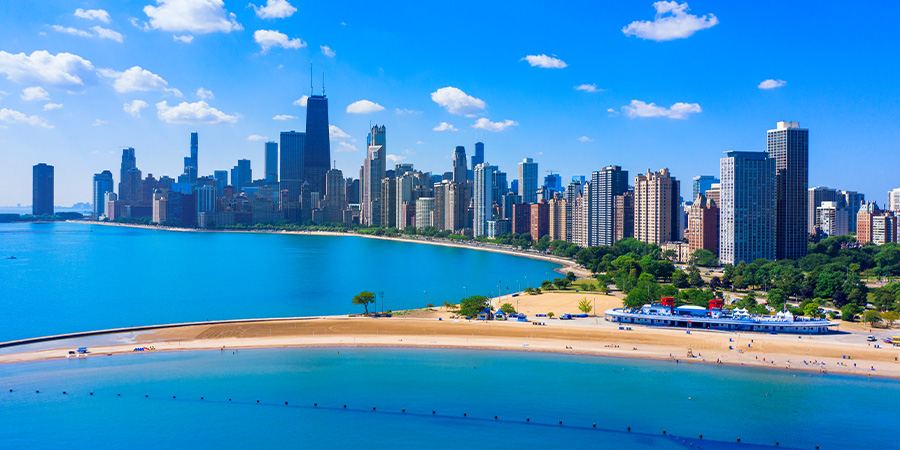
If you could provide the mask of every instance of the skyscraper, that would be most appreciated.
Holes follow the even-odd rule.
[[[193,183],[197,181],[198,175],[198,133],[192,131],[190,141],[190,156],[184,158],[184,175],[186,175],[188,182]]]
[[[435,209],[435,199],[432,197],[423,197],[416,200],[416,227],[420,229],[428,227],[433,227],[433,221]]]
[[[304,150],[306,138],[306,134],[301,132],[292,131],[280,133],[280,160],[281,172],[279,185],[279,189],[284,192],[287,203],[298,203],[303,180],[304,166]],[[233,186],[237,182],[232,179]]]
[[[346,188],[341,169],[331,169],[326,174],[326,188],[324,200],[325,206],[325,222],[334,223],[343,221],[343,212],[347,207]]]
[[[244,187],[247,187],[251,184],[252,180],[251,161],[246,159],[241,159],[236,166],[232,169],[231,175],[232,181],[232,185],[235,189],[236,192],[240,192]]]
[[[475,143],[474,148],[475,146],[475,152],[473,156],[472,154],[471,161],[471,166],[474,171],[474,167],[480,164],[484,163],[484,143],[480,141]]]
[[[278,143],[271,141],[265,143],[265,176],[266,184],[278,184]]]
[[[487,163],[482,163],[474,168],[474,207],[473,226],[474,236],[482,236],[487,234],[487,221],[492,220],[492,210],[493,198],[492,200],[494,172],[497,168]]]
[[[692,256],[695,251],[701,249],[709,250],[716,255],[719,251],[719,209],[717,204],[701,193],[694,200],[690,208],[688,223],[688,235],[689,251]]]
[[[788,122],[782,121],[777,123],[776,129],[767,131],[767,149],[769,157],[775,159],[776,203],[776,259],[798,260],[807,254],[808,206],[808,130],[800,128],[798,122]]]
[[[749,263],[757,259],[775,259],[776,255],[776,201],[775,158],[769,158],[767,152],[753,152],[729,151],[720,161],[720,206],[719,257],[720,263],[735,265],[742,261]],[[802,231],[805,235],[805,226]]]
[[[710,175],[700,175],[694,177],[692,181],[692,195],[691,199],[693,200],[697,198],[698,194],[703,194],[710,189],[713,183],[719,183],[720,180],[714,176]]]
[[[589,216],[587,220],[588,230],[587,245],[592,246],[604,245],[609,247],[615,243],[615,197],[628,191],[628,171],[622,170],[620,166],[606,166],[601,171],[593,172],[589,194]]]
[[[668,168],[657,172],[649,172],[635,176],[634,193],[634,237],[643,242],[660,245],[673,241],[679,240],[680,234],[679,218],[681,214],[680,189],[680,182],[669,174]]]
[[[118,201],[130,202],[139,200],[139,191],[141,179],[141,172],[136,168],[135,148],[125,148],[123,151],[120,169],[120,177],[118,197]]]
[[[453,176],[452,180],[457,183],[465,183],[467,176],[466,157],[465,148],[462,146],[457,146],[454,151],[453,162]],[[473,164],[473,171],[475,166]]]
[[[54,166],[42,163],[33,166],[33,189],[32,214],[36,216],[45,214],[50,215],[54,215]]]
[[[324,194],[326,187],[325,174],[330,170],[331,166],[328,112],[328,102],[323,89],[322,96],[311,95],[307,101],[306,132],[306,140],[303,152],[305,154],[303,166],[302,179],[310,182],[312,191]]]
[[[384,125],[380,126],[374,125],[367,139],[368,143],[368,154],[363,166],[361,176],[361,214],[360,221],[364,226],[381,225],[381,203],[380,199],[381,189],[381,180],[385,178],[386,166],[386,129]]]
[[[518,164],[518,193],[522,198],[523,203],[534,203],[537,199],[538,173],[538,164],[533,162],[532,158],[526,158]]]
[[[214,173],[214,177],[217,190],[217,197],[223,197],[225,188],[228,184],[228,170],[215,170]]]
[[[566,201],[565,206],[565,220],[566,226],[565,233],[565,237],[561,238],[568,242],[574,242],[574,233],[576,206],[576,199],[581,195],[582,189],[582,182],[573,180],[567,187],[565,193],[565,197]]]
[[[112,172],[106,170],[98,174],[94,174],[93,179],[93,190],[92,201],[93,205],[92,218],[95,220],[99,220],[105,213],[106,199],[106,192],[114,192],[114,184]]]
[[[885,204],[885,209],[895,212],[900,213],[900,188],[896,188],[891,190],[887,192],[887,201]]]
[[[808,203],[807,210],[808,217],[807,222],[807,232],[810,234],[815,234],[818,224],[816,219],[817,215],[816,210],[824,202],[837,202],[838,196],[837,190],[821,186],[818,186],[808,189],[807,200]]]

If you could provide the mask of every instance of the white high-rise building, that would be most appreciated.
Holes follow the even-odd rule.
[[[900,188],[896,188],[888,192],[888,199],[886,205],[886,209],[892,211],[896,213],[900,213]]]
[[[475,167],[474,172],[474,205],[473,228],[474,236],[480,236],[487,235],[487,221],[492,220],[492,209],[493,201],[492,197],[494,174],[496,167],[492,166],[488,163],[482,163]]]
[[[381,180],[385,178],[386,168],[386,131],[384,126],[374,126],[370,132],[369,139],[368,153],[361,172],[360,222],[364,225],[381,225]]]
[[[538,164],[533,162],[532,158],[526,158],[518,164],[518,193],[522,198],[522,202],[528,204],[537,202],[538,177]]]

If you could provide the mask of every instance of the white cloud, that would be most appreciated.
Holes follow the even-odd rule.
[[[424,112],[422,111],[414,110],[403,108],[395,108],[395,113],[398,115],[414,115],[421,114]]]
[[[359,114],[365,114],[377,112],[384,110],[385,108],[379,104],[372,102],[368,100],[360,100],[349,105],[346,109],[346,113]]]
[[[31,87],[25,88],[20,96],[23,100],[27,101],[42,100],[49,100],[50,98],[49,93],[42,87],[37,86],[35,87]]]
[[[100,9],[93,10],[93,9],[86,10],[79,8],[75,11],[74,15],[79,18],[90,20],[97,20],[106,23],[110,23],[110,17],[108,12],[104,10]]]
[[[343,139],[347,139],[351,141],[356,141],[351,136],[342,130],[338,127],[334,125],[329,125],[329,138],[336,140]]]
[[[176,106],[169,107],[167,102],[163,101],[156,104],[159,119],[168,123],[189,124],[206,124],[233,123],[237,122],[239,116],[226,114],[212,107],[202,100],[194,103],[183,102]]]
[[[421,145],[425,144],[425,142],[420,140],[416,142],[417,145]]]
[[[584,143],[589,142],[593,142],[593,139],[590,138],[586,136],[582,136],[578,138],[578,141]]]
[[[333,49],[332,50],[329,46],[321,45],[320,47],[322,54],[326,56],[331,58],[335,57],[336,54]]]
[[[624,27],[621,31],[628,36],[634,36],[644,39],[659,41],[667,41],[677,39],[686,38],[698,31],[709,28],[719,23],[718,19],[712,14],[700,17],[686,13],[689,9],[687,2],[680,4],[675,1],[657,1],[653,5],[656,10],[656,15],[653,21],[635,21]]]
[[[93,73],[94,68],[90,61],[70,53],[60,53],[53,55],[46,51],[34,51],[30,56],[24,53],[12,54],[0,50],[0,73],[6,74],[9,80],[24,83],[31,82],[49,85],[82,85],[83,81],[81,77],[89,73]]]
[[[262,53],[266,53],[271,47],[281,47],[287,49],[297,49],[305,47],[308,44],[299,38],[289,39],[287,35],[274,30],[258,30],[254,32],[254,39],[261,47]]]
[[[237,21],[234,13],[229,13],[225,10],[223,0],[156,0],[157,6],[148,5],[143,8],[143,12],[149,17],[149,24],[145,23],[142,28],[146,30],[155,29],[171,32],[184,32],[200,34],[237,31],[244,29]]]
[[[630,104],[622,107],[622,111],[630,118],[647,117],[665,117],[675,119],[684,119],[689,114],[702,112],[700,105],[696,103],[687,103],[679,102],[674,104],[668,108],[658,106],[654,103],[647,103],[637,100],[632,100]]]
[[[609,108],[607,109],[608,117],[613,117],[619,115],[619,112],[612,108]]]
[[[581,91],[593,93],[599,92],[603,92],[604,90],[597,87],[596,84],[580,84],[582,85],[575,86],[574,89]]]
[[[134,66],[121,73],[111,69],[100,69],[99,72],[102,76],[114,79],[113,86],[116,91],[120,93],[124,93],[140,91],[153,91],[171,93],[177,97],[181,97],[181,92],[177,89],[169,88],[167,82],[159,76],[139,66]]]
[[[99,119],[95,119],[95,120],[92,124],[92,126],[96,127],[106,125],[110,122],[103,120]]]
[[[199,88],[198,88],[195,94],[198,98],[205,100],[214,98],[214,95],[212,91],[201,87]]]
[[[140,117],[140,110],[148,106],[148,103],[142,100],[136,99],[131,102],[123,104],[123,111],[135,117]]]
[[[297,117],[290,115],[275,115],[273,118],[273,120],[277,120],[282,121],[286,120],[297,119]]]
[[[56,31],[61,33],[68,34],[81,37],[87,37],[89,38],[94,36],[89,32],[71,27],[65,27],[58,25],[51,25],[51,28]]]
[[[48,103],[44,105],[43,109],[44,111],[48,111],[62,108],[64,104],[56,103]]]
[[[190,43],[193,41],[194,37],[191,35],[184,35],[180,36],[176,35],[172,37],[175,41],[179,41],[185,43]]]
[[[337,144],[335,151],[338,152],[355,152],[359,150],[353,145],[344,141],[338,141]]]
[[[286,0],[268,0],[265,6],[257,6],[252,4],[248,5],[254,9],[258,17],[265,19],[287,18],[294,14],[298,9],[294,7]]]
[[[41,117],[34,115],[28,116],[21,112],[5,108],[1,108],[0,111],[0,122],[4,122],[12,124],[25,124],[33,126],[40,126],[46,128],[53,128],[53,126],[46,123]]]
[[[757,88],[766,90],[771,89],[783,87],[787,83],[783,80],[768,79],[761,82]]]
[[[98,26],[91,27],[95,34],[88,31],[69,27],[65,27],[58,25],[51,25],[52,29],[58,32],[81,37],[107,39],[113,40],[119,42],[123,42],[124,36],[120,33],[116,31]]]
[[[293,104],[297,106],[306,107],[309,96],[305,95],[303,95],[298,99],[293,102]]]
[[[268,140],[268,138],[260,135],[252,134],[247,137],[248,140],[253,141],[263,141]]]
[[[520,125],[516,122],[508,119],[504,121],[500,122],[492,122],[486,118],[479,118],[472,126],[477,129],[483,129],[488,131],[499,132],[504,130],[509,127],[514,126]]]
[[[478,113],[482,112],[487,106],[483,100],[468,95],[460,89],[451,86],[447,86],[430,94],[433,101],[443,107],[452,114],[463,115],[469,117],[473,117]]]
[[[386,157],[387,161],[394,162],[394,163],[402,161],[406,159],[406,156],[402,156],[391,154],[387,154]]]
[[[124,36],[120,33],[116,31],[98,26],[90,27],[95,32],[97,37],[103,39],[108,39],[113,40],[120,43],[123,42]]]
[[[566,63],[560,59],[555,57],[549,56],[545,54],[539,55],[528,55],[521,59],[528,62],[533,67],[560,69],[567,67]]]
[[[433,128],[433,131],[458,131],[458,129],[453,126],[453,125],[446,122],[441,122],[441,123]]]

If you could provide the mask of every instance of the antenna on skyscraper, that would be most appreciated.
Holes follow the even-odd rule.
[[[311,97],[314,93],[313,88],[313,65],[314,64],[310,63],[310,95]]]
[[[322,89],[322,95],[324,98],[325,94],[325,74],[323,70],[322,77],[323,82]]]

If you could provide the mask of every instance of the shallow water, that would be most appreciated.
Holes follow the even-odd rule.
[[[488,351],[350,348],[312,349],[269,349],[136,354],[0,366],[0,448],[187,448],[286,447],[317,448],[744,448],[775,448],[823,448],[896,448],[895,426],[883,416],[900,404],[900,382],[836,375],[820,376],[767,370],[569,355]]]
[[[408,309],[459,301],[465,294],[498,295],[498,285],[503,295],[562,275],[552,271],[559,265],[538,260],[483,251],[345,236],[324,236],[235,233],[190,233],[70,223],[26,224],[0,224],[0,341],[81,331],[143,325],[212,320],[360,313],[364,308],[350,304],[353,296],[364,290],[384,294],[383,301],[378,297],[378,309]]]

